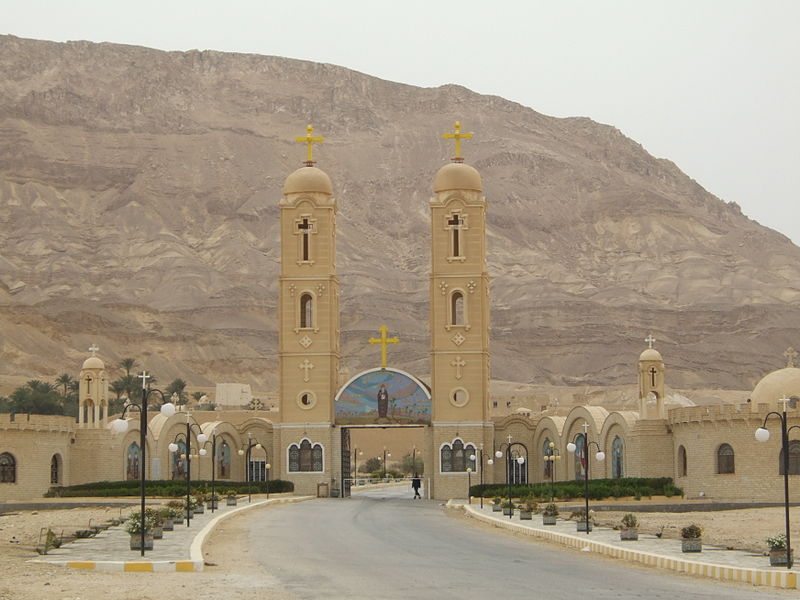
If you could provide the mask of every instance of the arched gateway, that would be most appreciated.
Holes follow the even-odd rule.
[[[281,456],[280,476],[293,482],[298,493],[315,493],[320,482],[337,488],[350,476],[349,429],[353,427],[425,427],[423,456],[431,482],[431,496],[439,499],[464,495],[466,465],[482,468],[469,460],[453,460],[468,449],[492,448],[494,426],[488,416],[489,352],[489,295],[485,253],[486,202],[479,173],[460,157],[460,142],[473,134],[462,133],[457,122],[454,131],[444,136],[456,140],[456,156],[438,171],[433,182],[434,196],[430,199],[432,264],[430,277],[431,387],[409,374],[386,366],[386,347],[398,339],[387,337],[383,327],[380,338],[368,341],[382,344],[382,367],[363,372],[346,382],[340,381],[339,285],[335,267],[335,223],[336,203],[330,178],[312,160],[312,144],[322,142],[309,125],[306,136],[296,139],[309,147],[305,165],[287,177],[281,201],[281,266],[279,308],[279,352],[281,423],[275,425],[275,456]],[[299,460],[304,447],[309,460]]]

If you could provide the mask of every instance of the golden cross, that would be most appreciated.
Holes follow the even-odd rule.
[[[395,337],[391,338],[387,338],[387,332],[388,330],[386,326],[380,326],[381,338],[370,338],[368,341],[369,344],[376,344],[380,343],[382,345],[381,350],[381,368],[385,369],[387,365],[387,355],[386,348],[388,343],[399,343],[399,338]]]
[[[791,346],[784,353],[784,355],[787,359],[787,368],[791,368],[795,366],[794,363],[794,359],[797,358],[798,354]]]
[[[455,155],[452,160],[455,162],[463,162],[463,157],[461,157],[461,144],[460,146],[461,139],[469,139],[473,137],[473,132],[461,133],[461,122],[454,122],[454,132],[442,134],[444,139],[455,139]]]
[[[306,128],[307,133],[306,136],[296,137],[295,141],[299,143],[307,143],[307,159],[305,162],[306,166],[313,166],[314,162],[312,156],[312,148],[314,142],[320,143],[325,141],[323,136],[313,137],[313,126],[309,124]]]

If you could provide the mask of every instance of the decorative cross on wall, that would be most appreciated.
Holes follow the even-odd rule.
[[[299,365],[299,369],[303,370],[304,374],[303,381],[308,383],[310,379],[309,371],[315,367],[307,358]]]
[[[387,344],[392,343],[399,343],[399,337],[388,338],[387,335],[388,328],[385,326],[380,326],[381,338],[370,338],[368,341],[369,344],[381,344],[381,368],[385,369],[387,365]]]
[[[457,356],[451,363],[451,366],[455,367],[456,371],[455,376],[457,380],[461,379],[463,375],[462,371],[462,367],[466,366],[467,363],[463,360],[461,356]]]

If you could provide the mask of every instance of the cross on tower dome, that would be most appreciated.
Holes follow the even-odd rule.
[[[451,160],[454,162],[460,163],[464,161],[463,157],[461,155],[461,144],[460,146],[461,139],[470,139],[474,136],[472,132],[461,133],[461,123],[457,121],[454,124],[454,133],[443,133],[443,139],[455,139],[455,155]]]
[[[798,355],[797,351],[790,347],[783,354],[787,359],[787,368],[791,368],[795,367],[794,363],[794,359],[796,359]]]
[[[303,163],[307,166],[312,166],[316,163],[313,160],[313,143],[321,143],[325,141],[324,137],[321,136],[313,137],[313,126],[309,124],[306,128],[307,134],[304,136],[296,137],[295,141],[299,143],[307,143],[307,160]]]
[[[650,349],[652,349],[654,344],[656,340],[652,335],[653,334],[649,334],[647,338],[645,338],[644,342],[648,343]]]
[[[96,356],[96,354],[100,349],[97,345],[93,343],[88,349],[91,353],[92,351],[92,356]]]

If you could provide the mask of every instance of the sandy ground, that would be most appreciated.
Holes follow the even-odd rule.
[[[28,511],[0,516],[0,559],[4,573],[0,581],[0,600],[40,600],[44,598],[59,600],[105,600],[112,597],[116,600],[146,600],[169,597],[188,592],[195,598],[225,598],[229,600],[290,600],[295,597],[262,572],[242,543],[248,520],[257,514],[248,512],[224,521],[215,531],[205,546],[207,566],[204,572],[195,574],[173,573],[107,573],[75,570],[27,561],[36,557],[35,548],[41,527],[68,532],[89,527],[89,523],[98,524],[120,516],[120,507]],[[663,537],[678,538],[680,528],[691,523],[696,523],[704,528],[703,543],[746,550],[767,551],[765,537],[784,531],[784,515],[782,507],[714,512],[671,513],[637,513],[640,523],[640,531],[647,533],[663,532]],[[622,516],[622,512],[597,512],[594,517],[598,524],[617,525]],[[800,524],[800,507],[792,509],[792,522]],[[126,507],[121,514],[131,512]]]

